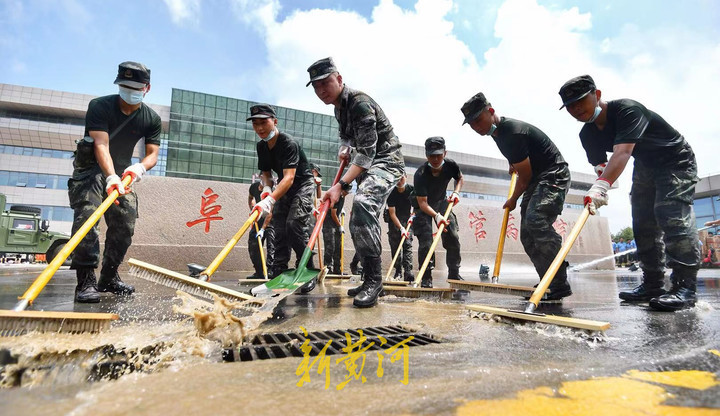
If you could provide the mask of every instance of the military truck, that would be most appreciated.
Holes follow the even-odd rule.
[[[0,194],[0,257],[17,258],[25,258],[29,262],[34,262],[37,254],[44,254],[48,263],[52,261],[70,239],[69,235],[62,233],[48,231],[50,221],[41,219],[41,209],[33,206],[17,205],[11,205],[6,211],[6,198],[5,194]]]

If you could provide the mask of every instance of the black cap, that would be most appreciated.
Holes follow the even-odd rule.
[[[443,154],[446,149],[445,145],[445,141],[443,137],[436,136],[426,139],[425,144],[425,151],[427,156],[432,155]]]
[[[250,117],[247,118],[246,121],[250,121],[251,119],[270,118],[277,118],[273,107],[268,104],[259,104],[250,107]]]
[[[312,173],[313,170],[317,171],[317,175],[318,177],[322,177],[320,168],[312,162],[308,164],[309,168],[309,169]]]
[[[591,92],[596,90],[596,86],[593,79],[590,75],[582,75],[571,79],[564,84],[559,90],[559,94],[562,100],[563,104],[560,108],[561,109],[567,105],[577,101],[585,97]]]
[[[141,63],[126,61],[118,65],[118,73],[114,84],[125,85],[134,88],[143,88],[150,83],[150,76],[151,70]]]
[[[491,105],[482,92],[479,92],[463,104],[461,111],[465,117],[463,125],[472,121],[475,120],[486,107]]]
[[[331,56],[326,58],[321,59],[312,64],[307,70],[310,77],[310,81],[306,85],[306,87],[310,85],[313,81],[320,80],[326,78],[333,73],[338,72],[338,71]]]

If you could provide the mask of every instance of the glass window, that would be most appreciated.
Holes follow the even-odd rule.
[[[714,208],[715,218],[720,217],[720,195],[717,195],[711,198],[713,202]]]
[[[5,171],[0,171],[0,186],[7,186],[8,184],[9,176],[9,172]]]
[[[235,113],[238,109],[238,100],[234,99],[228,99],[227,104],[227,109],[231,111],[235,111]]]
[[[35,220],[21,219],[14,219],[13,222],[13,229],[18,230],[35,230]]]
[[[23,153],[23,148],[21,147],[14,147],[13,152],[13,154],[18,155],[22,155]]]
[[[216,107],[221,109],[225,109],[227,105],[227,98],[225,97],[217,97],[216,102]]]
[[[711,198],[707,197],[705,198],[701,198],[694,201],[694,208],[696,217],[709,216],[713,216],[713,210]]]

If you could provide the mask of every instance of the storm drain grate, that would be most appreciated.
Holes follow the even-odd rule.
[[[247,361],[293,357],[303,357],[302,345],[307,338],[312,346],[309,356],[318,356],[329,340],[333,340],[326,351],[326,355],[347,354],[343,349],[347,346],[346,334],[350,335],[352,344],[356,342],[361,338],[360,329],[366,339],[362,345],[362,349],[371,343],[374,343],[367,351],[387,349],[406,340],[410,335],[414,338],[405,344],[412,347],[441,343],[438,339],[428,334],[424,334],[398,326],[385,326],[354,329],[318,331],[308,333],[307,337],[303,332],[287,333],[259,334],[254,337],[249,344],[245,344],[238,347],[225,349],[222,355],[225,362]],[[380,337],[384,338],[384,344]]]

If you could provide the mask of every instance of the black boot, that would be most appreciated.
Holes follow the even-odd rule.
[[[362,273],[363,271],[361,267],[361,271],[360,278],[362,282],[361,285],[354,288],[352,288],[347,291],[348,296],[353,297],[354,297],[364,289],[366,285],[366,281]]]
[[[448,280],[464,280],[460,275],[458,269],[450,269],[448,275]]]
[[[103,265],[103,266],[98,284],[98,290],[101,292],[110,292],[119,295],[131,295],[135,291],[134,287],[125,283],[121,280],[117,271],[118,266]]]
[[[692,272],[688,271],[684,271],[682,275],[674,271],[671,276],[672,286],[671,290],[667,293],[650,300],[650,307],[656,310],[672,312],[693,307],[696,302],[696,275],[697,271]]]
[[[75,292],[75,301],[81,303],[98,303],[100,300],[100,296],[97,290],[97,285],[96,278],[93,267],[83,267],[76,270],[77,280],[78,283]]]
[[[619,298],[625,301],[632,302],[645,302],[665,294],[666,292],[664,288],[664,272],[655,272],[643,271],[643,278],[641,284],[630,291],[619,292]]]
[[[370,307],[375,305],[379,296],[380,296],[383,291],[381,265],[381,258],[377,257],[367,257],[363,259],[364,265],[364,283],[365,287],[356,295],[353,301],[353,305],[357,307]]]
[[[246,279],[264,279],[264,277],[262,273],[254,272],[254,273],[246,277]]]
[[[402,276],[402,270],[396,268],[395,273],[393,279],[396,280],[400,280]]]
[[[433,287],[432,276],[432,269],[428,267],[422,277],[421,282],[421,287],[424,288],[431,288]]]
[[[404,277],[404,281],[409,282],[414,282],[415,276],[414,278],[414,274],[410,271],[409,270],[405,272]]]
[[[572,292],[571,288],[567,280],[567,268],[570,264],[565,260],[561,265],[551,283],[548,288],[549,292],[545,297],[546,300],[560,300],[565,297],[571,296]]]
[[[316,287],[317,277],[318,276],[316,276],[299,288],[300,293],[302,294],[306,294],[310,292]]]

